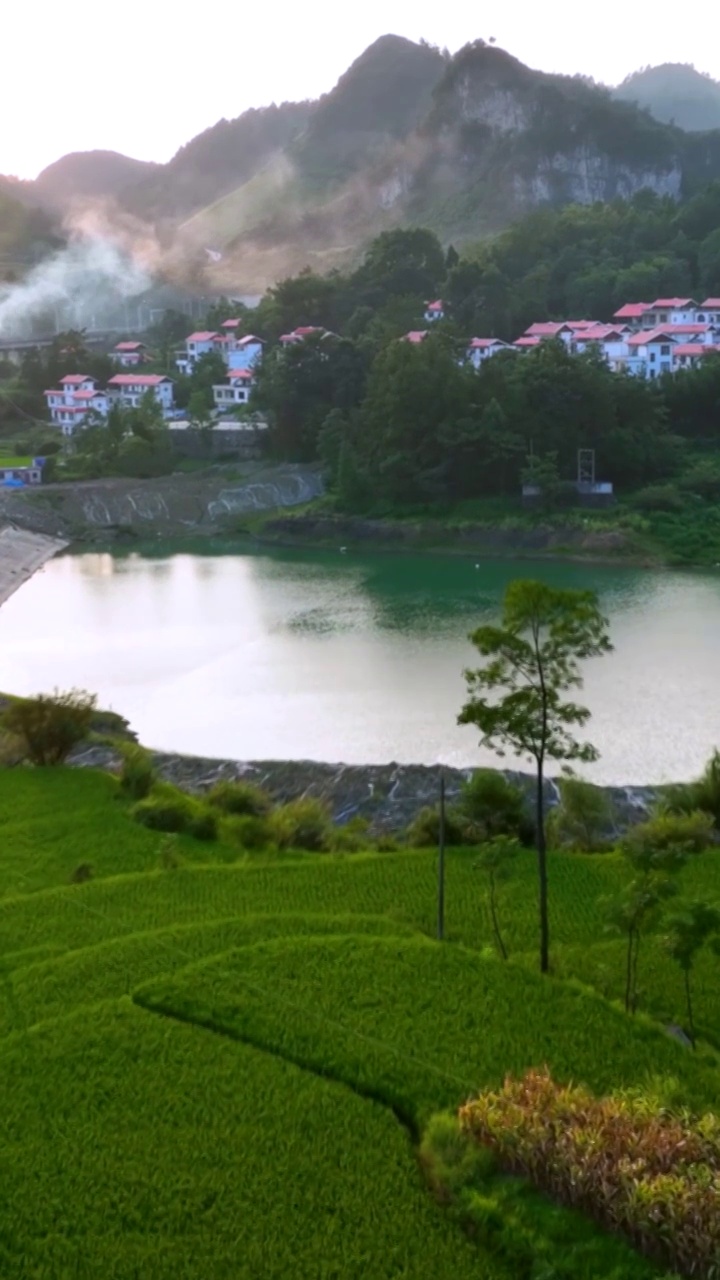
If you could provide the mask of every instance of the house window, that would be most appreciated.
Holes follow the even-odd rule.
[[[667,323],[668,318],[667,313],[666,313],[659,315],[659,319],[660,323]]]
[[[661,345],[660,351],[661,355],[666,356],[670,354],[670,344]]]
[[[654,363],[656,359],[656,355],[655,352],[651,352],[649,356],[650,363]]]
[[[698,322],[704,323],[705,321],[705,316],[702,314],[698,314],[697,318]]]

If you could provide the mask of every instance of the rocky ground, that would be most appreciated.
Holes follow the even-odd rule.
[[[327,800],[336,823],[344,823],[357,816],[367,819],[374,831],[401,831],[423,807],[438,803],[440,783],[440,766],[386,764],[360,766],[304,761],[261,761],[243,762],[153,752],[154,766],[158,776],[189,792],[200,794],[220,780],[248,779],[264,787],[280,802],[303,796],[314,796]],[[617,830],[622,829],[645,817],[656,795],[654,788],[632,787],[605,788],[612,802]],[[118,769],[120,757],[108,747],[92,746],[79,749],[72,758],[72,764]],[[472,770],[443,767],[448,805],[452,803]],[[530,805],[534,780],[527,774],[505,771],[506,775],[527,790]],[[547,780],[546,795],[549,805],[557,800],[557,788],[553,780]]]
[[[16,590],[39,568],[67,545],[67,541],[59,538],[31,532],[8,525],[0,528],[0,605]]]
[[[88,541],[127,536],[172,538],[184,535],[211,535],[223,532],[251,514],[306,503],[322,493],[322,478],[314,468],[286,465],[276,468],[251,463],[145,480],[120,479],[116,478],[0,492],[0,523],[10,523],[23,529],[72,541]]]

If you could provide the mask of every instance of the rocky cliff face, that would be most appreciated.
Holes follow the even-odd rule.
[[[249,470],[244,480],[229,479],[222,471],[164,477],[146,481],[111,479],[17,491],[0,491],[0,523],[9,523],[41,533],[72,540],[122,535],[173,537],[184,534],[218,534],[251,513],[296,506],[321,495],[323,487],[320,474],[311,468],[286,466],[277,469],[257,467]]]

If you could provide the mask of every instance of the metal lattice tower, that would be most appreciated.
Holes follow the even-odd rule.
[[[577,478],[579,487],[595,486],[595,449],[578,449],[578,469]]]

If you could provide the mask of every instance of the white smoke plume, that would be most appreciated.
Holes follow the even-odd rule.
[[[80,237],[74,240],[64,249],[34,267],[21,283],[4,287],[0,293],[0,338],[21,337],[32,332],[45,317],[52,317],[54,328],[84,327],[107,313],[109,304],[138,294],[148,288],[151,279],[145,268],[108,239]]]

